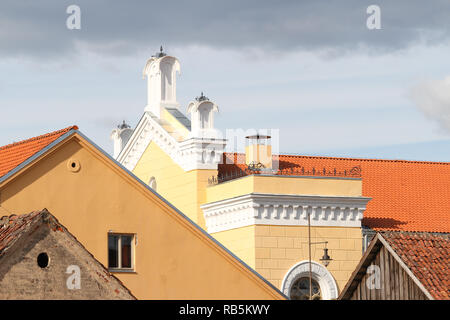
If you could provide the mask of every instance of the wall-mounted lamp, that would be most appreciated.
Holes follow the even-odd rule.
[[[325,243],[324,252],[324,253],[321,259],[320,260],[326,268],[333,259],[328,255],[328,248],[326,247],[328,242],[327,241],[323,243]]]

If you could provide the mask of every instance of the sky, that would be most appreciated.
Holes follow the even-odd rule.
[[[47,1],[1,0],[0,8],[0,146],[75,124],[93,141],[108,152],[112,153],[111,131],[123,120],[135,127],[143,112],[146,102],[146,80],[142,80],[142,70],[147,59],[163,46],[165,52],[180,59],[181,73],[177,80],[177,96],[181,111],[185,114],[188,103],[202,91],[220,107],[214,124],[220,129],[279,129],[279,151],[292,154],[436,161],[450,162],[450,0],[418,1],[414,0],[378,1],[353,0],[309,1],[230,0],[226,1]],[[369,29],[366,22],[372,15],[366,9],[375,3],[380,9],[381,29]],[[80,8],[80,29],[68,29],[66,23],[72,12],[67,13],[67,8],[74,4]]]

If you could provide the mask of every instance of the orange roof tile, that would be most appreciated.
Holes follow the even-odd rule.
[[[0,218],[0,256],[3,255],[4,251],[14,244],[23,232],[34,220],[42,212],[35,212],[30,213],[18,216],[19,215],[4,216]]]
[[[4,176],[7,173],[12,170],[20,164],[44,148],[63,135],[71,130],[78,130],[78,126],[72,126],[67,128],[53,132],[29,139],[7,145],[0,148],[0,177]]]
[[[395,160],[362,159],[281,155],[278,157],[274,155],[274,160],[279,162],[279,167],[285,175],[295,175],[299,173],[290,173],[287,169],[297,170],[302,167],[309,172],[313,167],[320,171],[324,168],[328,171],[345,171],[357,166],[361,168],[363,195],[371,198],[364,214],[363,224],[376,230],[395,230],[441,232],[450,232],[450,162],[430,162]],[[219,164],[219,176],[238,170],[246,169],[244,154],[229,154],[224,154],[224,164]]]
[[[450,267],[450,235],[424,232],[396,232],[390,231],[388,232],[383,232],[382,235],[407,266],[422,284],[435,299],[450,299],[450,281],[449,277]]]

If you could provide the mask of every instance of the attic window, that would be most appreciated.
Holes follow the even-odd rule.
[[[46,268],[48,266],[49,262],[49,258],[47,254],[48,253],[42,252],[44,253],[40,253],[37,258],[37,263],[40,268]]]
[[[134,235],[130,234],[108,234],[108,268],[112,271],[133,271],[134,267]]]

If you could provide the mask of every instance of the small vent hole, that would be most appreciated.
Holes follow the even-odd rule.
[[[40,253],[37,258],[37,263],[40,268],[46,268],[48,266],[49,262],[49,258],[47,254],[48,253],[42,252],[44,253]]]

